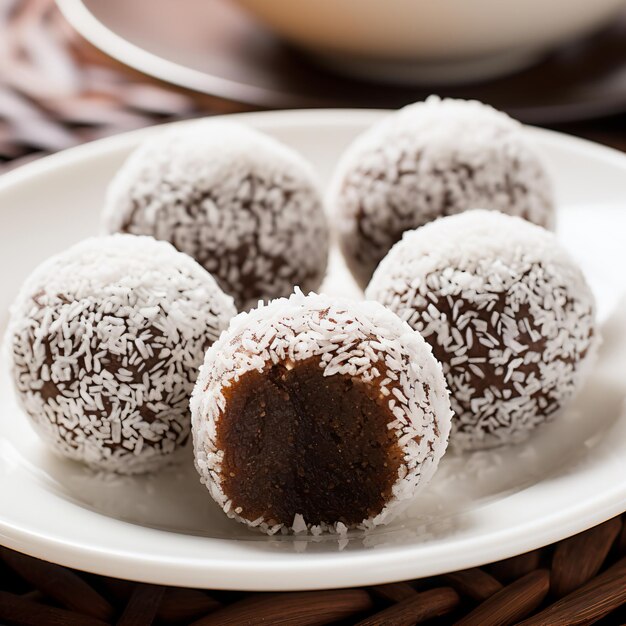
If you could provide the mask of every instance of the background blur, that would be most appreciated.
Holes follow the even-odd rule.
[[[174,87],[143,75],[111,59],[88,43],[66,22],[52,0],[0,0],[0,171],[6,171],[36,157],[108,135],[169,120],[255,108],[250,102],[243,104]],[[626,150],[626,96],[624,112],[598,119],[566,124],[552,121],[549,126]],[[278,47],[269,50],[267,39],[259,39],[261,48],[273,56],[268,60],[257,58],[258,63],[275,63],[258,71],[272,71],[274,78],[296,73],[298,67],[305,68],[305,60]],[[603,63],[614,54],[614,64],[624,59],[623,65],[612,69],[610,90],[626,90],[626,40],[621,47],[613,41],[602,52]],[[592,76],[601,70],[594,59],[574,48],[568,51],[567,66],[576,76],[567,78],[570,82]],[[497,91],[509,89],[510,82],[494,80],[484,90],[488,102],[492,95],[496,100],[502,95]],[[550,90],[553,80],[541,76],[541,69],[536,68],[530,78],[537,89]],[[224,37],[224,54],[245,54],[228,37]],[[320,70],[314,70],[317,78],[327,91],[340,82],[336,77],[325,82]],[[359,106],[368,106],[367,94],[376,92],[373,88],[364,86],[359,96]],[[212,32],[233,28],[232,22],[211,25]],[[276,55],[283,55],[288,61],[276,62]],[[517,81],[523,91],[525,82]],[[351,89],[361,89],[355,82]],[[246,42],[251,40],[246,31]],[[381,105],[373,100],[372,106]],[[422,89],[415,92],[420,97]]]

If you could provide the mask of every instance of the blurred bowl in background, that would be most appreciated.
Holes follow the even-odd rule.
[[[559,44],[592,31],[605,23],[626,5],[626,0],[451,0],[317,0],[313,2],[293,0],[235,0],[282,37],[307,51],[317,60],[333,70],[370,80],[437,85],[472,82],[496,77],[522,68],[535,62]]]

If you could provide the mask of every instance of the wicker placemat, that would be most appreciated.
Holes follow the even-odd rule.
[[[269,594],[198,590],[141,584],[78,572],[0,548],[0,623],[27,625],[103,626],[107,624],[134,626],[192,624],[196,626],[246,626],[267,625],[320,626],[324,624],[357,624],[371,626],[408,626],[419,623],[488,626],[519,624],[526,626],[555,625],[619,624],[626,621],[626,532],[622,518],[618,517],[585,532],[548,547],[485,566],[435,577],[364,588]]]
[[[618,518],[553,546],[478,569],[427,579],[369,588],[302,593],[255,594],[156,587],[80,573],[2,549],[0,556],[0,624],[66,625],[221,624],[414,624],[424,622],[435,624],[513,624],[525,619],[524,624],[618,624],[626,621],[626,535]],[[107,135],[170,120],[239,110],[241,106],[174,89],[127,70],[102,56],[75,34],[61,18],[51,0],[0,0],[0,170],[9,169],[37,157]],[[626,116],[564,129],[626,149]]]

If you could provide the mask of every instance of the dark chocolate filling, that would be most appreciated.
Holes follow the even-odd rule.
[[[290,368],[282,364],[271,366],[262,373],[255,371],[245,374],[225,392],[227,403],[217,427],[217,446],[225,452],[222,464],[222,488],[235,507],[241,507],[243,517],[252,520],[262,517],[270,523],[292,524],[295,514],[301,514],[309,524],[342,522],[351,525],[380,512],[389,499],[403,457],[394,432],[386,427],[394,418],[388,407],[388,398],[382,397],[377,384],[370,384],[339,374],[325,377],[318,357],[294,363]]]

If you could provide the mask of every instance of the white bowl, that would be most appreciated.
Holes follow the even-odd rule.
[[[318,0],[314,2],[275,0],[236,0],[282,37],[312,53],[318,59],[335,69],[375,80],[423,82],[438,84],[453,82],[466,82],[493,77],[518,69],[536,60],[558,44],[591,31],[604,23],[626,4],[625,0],[517,0]]]

